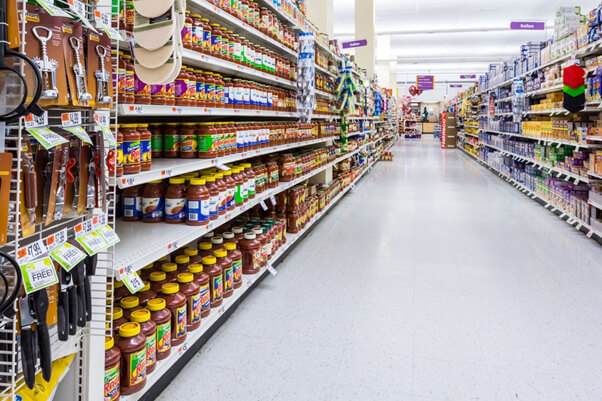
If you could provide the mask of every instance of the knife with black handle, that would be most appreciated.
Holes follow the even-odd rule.
[[[29,296],[19,299],[19,306],[21,330],[20,338],[22,367],[25,384],[26,384],[28,388],[33,389],[35,385],[35,370],[37,357],[35,352],[32,325],[35,321],[34,317],[32,316],[29,304]]]
[[[46,323],[47,313],[49,305],[48,295],[45,288],[30,295],[33,299],[33,303],[32,307],[34,311],[37,322],[36,329],[38,341],[39,353],[43,379],[48,382],[50,381],[52,372],[52,366],[51,345],[48,327]]]

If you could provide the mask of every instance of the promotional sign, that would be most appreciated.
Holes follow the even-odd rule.
[[[447,121],[447,114],[445,111],[443,114],[442,112],[441,131],[442,135],[441,136],[441,149],[445,149],[446,147],[446,141]]]
[[[349,42],[344,42],[342,43],[343,47],[343,49],[348,49],[352,48],[363,47],[367,46],[368,43],[366,39],[362,39],[362,40],[353,41]]]
[[[450,84],[449,87],[452,88],[462,88],[462,84]]]
[[[545,28],[545,22],[534,22],[514,21],[516,22],[511,22],[510,27],[511,30],[544,30]]]
[[[460,75],[460,79],[476,79],[476,75],[472,74],[473,75]]]
[[[434,90],[435,86],[435,80],[433,75],[418,75],[416,79],[416,86],[417,90],[421,91],[424,90]]]

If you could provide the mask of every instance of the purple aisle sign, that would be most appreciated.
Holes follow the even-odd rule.
[[[450,84],[450,88],[462,88],[462,84]]]
[[[460,79],[476,79],[476,75],[460,75]]]
[[[360,40],[348,42],[343,42],[342,44],[344,49],[354,48],[367,46],[368,42],[366,39],[362,39],[364,40]]]
[[[418,75],[416,79],[417,85],[416,83],[417,90],[434,90],[435,84],[434,76],[430,75]]]
[[[545,22],[527,22],[513,21],[510,25],[510,29],[513,30],[545,30]]]

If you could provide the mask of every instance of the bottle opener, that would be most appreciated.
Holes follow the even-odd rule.
[[[54,221],[60,221],[63,217],[63,213],[65,202],[65,188],[67,168],[67,164],[69,159],[68,148],[64,147],[58,149],[56,157],[60,158],[59,159],[58,182],[55,195],[56,199],[54,215]]]
[[[39,69],[42,77],[42,83],[43,89],[41,99],[58,99],[59,95],[56,85],[56,71],[58,67],[58,61],[53,59],[49,59],[47,51],[47,43],[52,37],[52,30],[44,26],[35,26],[32,30],[35,37],[40,41],[41,45],[42,58],[35,58],[33,61]],[[43,37],[41,31],[43,31],[47,34]]]
[[[79,51],[81,47],[81,39],[74,37],[70,37],[69,39],[71,47],[74,51],[75,55],[75,63],[73,67],[76,83],[78,98],[78,102],[83,105],[87,105],[88,101],[92,99],[92,95],[87,92],[87,88],[86,84],[84,68],[82,64],[81,65],[80,53]]]
[[[107,53],[107,49],[102,46],[98,45],[96,47],[96,51],[100,59],[100,70],[95,72],[95,76],[97,80],[97,104],[109,104],[113,101],[110,95],[109,97],[109,75],[105,69],[105,58]]]

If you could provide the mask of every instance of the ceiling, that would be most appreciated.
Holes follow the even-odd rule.
[[[483,74],[487,69],[488,65],[518,55],[521,44],[531,41],[542,41],[552,37],[555,12],[558,7],[571,5],[571,0],[375,0],[376,33],[381,41],[388,36],[390,43],[390,53],[382,55],[377,51],[377,60],[384,61],[397,60],[398,85],[405,86],[403,82],[415,80],[415,74],[433,73],[437,82],[448,81],[459,82],[459,74]],[[334,29],[336,38],[344,41],[363,38],[354,38],[355,0],[334,0]],[[548,29],[544,31],[512,31],[508,29],[511,21],[546,21]],[[600,0],[576,0],[584,15],[600,4]]]

